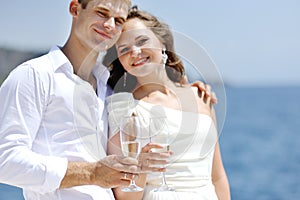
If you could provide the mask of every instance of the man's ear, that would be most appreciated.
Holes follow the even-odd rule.
[[[69,11],[73,17],[76,17],[78,14],[79,9],[80,5],[77,0],[72,0],[70,3],[69,7]]]

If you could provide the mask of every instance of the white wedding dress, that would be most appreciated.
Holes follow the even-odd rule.
[[[134,113],[142,119],[145,123],[149,123],[149,118],[155,116],[167,116],[168,122],[168,128],[171,134],[175,134],[175,138],[169,147],[174,153],[172,164],[167,168],[166,177],[167,184],[171,187],[175,189],[175,192],[154,192],[153,188],[159,187],[161,180],[160,173],[156,174],[155,173],[147,175],[147,183],[145,187],[143,200],[217,200],[217,198],[211,178],[214,149],[218,135],[212,119],[209,115],[190,112],[185,112],[157,105],[134,99],[131,93],[117,93],[107,98],[107,103],[109,115],[110,138],[118,132],[120,123],[122,117]]]

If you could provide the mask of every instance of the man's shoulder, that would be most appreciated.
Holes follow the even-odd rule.
[[[28,79],[28,77],[35,77],[35,82],[37,79],[44,80],[49,80],[53,73],[53,67],[47,53],[47,54],[40,55],[39,57],[33,58],[24,62],[19,65],[14,69],[11,72],[7,78],[18,82],[18,80],[22,80],[24,81]]]
[[[15,69],[17,69],[26,67],[35,68],[39,68],[37,67],[41,65],[45,66],[49,65],[49,59],[47,55],[49,54],[47,53],[45,54],[40,55],[37,57],[35,57],[25,61],[17,66]]]
[[[38,69],[36,70],[46,71],[50,70],[51,71],[55,71],[60,67],[69,62],[67,58],[63,53],[59,47],[55,46],[53,47],[52,47],[48,53],[43,54],[39,56],[29,60],[23,63],[24,65],[28,65],[32,67]]]

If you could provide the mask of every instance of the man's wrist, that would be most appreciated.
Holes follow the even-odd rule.
[[[95,175],[96,167],[100,167],[95,164],[97,163],[79,162],[68,162],[68,167],[65,175],[61,183],[60,188],[68,188],[76,186],[85,185],[93,185],[94,182],[95,184]]]

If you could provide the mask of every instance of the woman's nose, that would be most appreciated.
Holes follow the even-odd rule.
[[[141,52],[141,48],[139,47],[133,46],[132,49],[132,53],[131,53],[133,57],[137,57]]]

